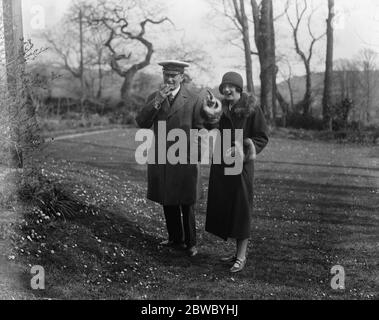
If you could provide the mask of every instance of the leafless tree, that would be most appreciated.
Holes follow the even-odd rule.
[[[288,104],[289,105],[289,109],[288,111],[292,112],[294,109],[294,95],[293,91],[292,82],[293,73],[292,66],[289,60],[286,56],[279,56],[281,57],[277,57],[279,68],[279,72],[282,79],[284,79],[285,83],[287,84],[289,95],[290,100]],[[278,95],[278,90],[277,93]]]
[[[362,76],[363,76],[362,81],[365,99],[364,104],[364,111],[362,119],[364,123],[369,124],[371,120],[371,109],[373,105],[374,91],[377,84],[377,77],[376,73],[377,67],[377,58],[378,54],[374,51],[370,49],[366,48],[360,52],[359,57],[359,61],[363,73]]]
[[[327,36],[326,62],[325,67],[324,90],[323,93],[322,108],[323,118],[325,129],[332,131],[331,107],[332,103],[333,69],[333,57],[334,35],[333,29],[334,9],[334,0],[328,0],[328,17],[326,22],[327,26],[326,36]]]
[[[252,56],[251,57],[252,52],[250,38],[250,30],[249,21],[245,6],[245,2],[242,0],[222,0],[222,10],[219,10],[224,16],[228,18],[230,22],[234,25],[235,29],[240,33],[243,47],[242,48],[244,53],[245,61],[246,83],[246,87],[248,92],[254,93],[253,69]],[[218,4],[214,4],[214,8],[218,8]],[[231,44],[235,44],[233,40]],[[237,43],[236,45],[240,47]]]
[[[180,60],[188,63],[196,67],[199,71],[204,72],[209,72],[209,67],[212,63],[211,59],[208,53],[202,47],[201,49],[201,44],[193,43],[193,41],[190,42],[186,40],[184,36],[177,35],[181,38],[176,42],[171,42],[170,45],[159,52],[156,53],[166,57],[175,52],[175,57]]]
[[[286,13],[287,19],[292,29],[293,38],[296,52],[300,58],[304,65],[306,73],[306,85],[304,97],[300,103],[303,111],[303,115],[305,116],[309,115],[310,108],[312,103],[312,96],[311,59],[312,61],[314,47],[317,41],[326,35],[324,33],[318,36],[314,35],[311,24],[313,15],[316,10],[312,8],[310,13],[307,19],[307,28],[311,41],[308,48],[307,47],[307,52],[301,48],[299,40],[299,34],[301,25],[305,18],[308,10],[308,4],[307,0],[295,0],[295,18],[291,17],[289,9],[292,6],[288,5],[286,9]],[[287,1],[291,4],[293,2],[290,0]],[[302,2],[302,5],[299,3]]]
[[[93,90],[92,95],[98,99],[102,97],[103,89],[103,80],[105,73],[106,69],[108,69],[109,60],[110,58],[107,49],[104,45],[104,31],[98,28],[94,28],[93,36],[89,39],[84,39],[84,45],[92,49],[87,52],[88,64],[89,70],[96,69],[97,76],[92,78],[92,82],[95,82],[97,79],[97,86],[93,85],[89,87]],[[91,78],[92,72],[89,72],[88,76]],[[96,94],[94,91],[97,87]]]
[[[273,5],[272,0],[262,0],[259,5],[256,0],[251,0],[251,4],[254,24],[254,37],[261,68],[260,72],[261,88],[261,107],[268,116],[269,119],[276,119],[276,100],[277,102],[276,76],[277,72],[275,46],[275,31],[274,26]]]
[[[238,37],[238,41],[242,41],[242,47],[235,42],[235,38],[229,42],[243,50],[245,57],[245,66],[248,90],[254,93],[253,72],[253,56],[259,57],[261,86],[260,97],[262,108],[268,119],[274,119],[276,112],[276,105],[277,101],[276,92],[276,75],[278,71],[275,61],[275,37],[274,22],[281,17],[284,13],[276,17],[273,16],[273,5],[272,0],[250,1],[250,6],[246,8],[246,1],[228,0],[223,0],[223,8],[217,12],[224,15],[230,21],[241,37]],[[250,34],[252,29],[254,36],[251,43]],[[217,9],[217,4],[213,2],[213,7]]]
[[[368,49],[363,49],[355,59],[342,59],[335,61],[334,81],[335,85],[334,100],[340,102],[344,100],[352,100],[351,119],[357,122],[360,127],[366,124],[370,121],[370,113],[372,110],[374,104],[378,82],[378,74],[376,71],[375,52],[372,52]]]
[[[192,40],[190,41],[186,40],[185,35],[177,33],[176,37],[174,32],[173,34],[173,41],[170,41],[169,45],[157,50],[157,57],[164,59],[171,55],[175,52],[175,58],[186,62],[190,64],[190,72],[203,75],[207,75],[214,65],[212,59],[207,51],[203,49],[201,43],[197,43]],[[192,82],[192,77],[189,73],[185,73],[185,78],[188,82]]]
[[[52,50],[57,54],[60,59],[62,67],[68,71],[72,76],[80,81],[81,85],[81,100],[95,96],[93,86],[91,82],[91,74],[93,74],[93,69],[97,68],[98,80],[97,98],[101,96],[102,86],[103,70],[109,58],[105,49],[104,44],[106,37],[105,30],[88,24],[85,20],[85,15],[88,14],[89,6],[84,2],[75,2],[71,7],[59,25],[54,29],[44,34],[44,36]]]
[[[242,49],[245,55],[245,64],[248,86],[250,77],[253,77],[252,66],[253,68],[252,58],[255,56],[259,58],[261,87],[260,94],[261,106],[267,118],[271,120],[276,117],[277,94],[276,81],[276,77],[278,70],[276,63],[276,54],[275,31],[274,25],[275,21],[280,19],[285,13],[284,11],[274,18],[274,10],[272,0],[250,0],[250,5],[248,9],[245,6],[246,1],[228,0],[223,0],[223,10],[217,11],[227,17],[237,31],[242,37],[237,39],[242,41],[243,46],[238,45],[234,40],[229,40],[232,44]],[[250,34],[250,30],[253,30],[255,40],[251,43]],[[217,10],[217,3],[213,2],[213,7]]]
[[[110,62],[111,69],[123,78],[123,83],[120,91],[122,100],[128,99],[136,73],[149,65],[154,52],[154,44],[147,38],[146,31],[147,24],[158,25],[171,21],[166,17],[156,16],[133,1],[128,1],[122,6],[112,2],[101,1],[93,6],[89,14],[85,17],[87,22],[94,26],[102,26],[107,30],[108,36],[105,45],[108,48],[111,55]],[[141,13],[141,20],[137,23],[131,23],[132,19],[131,16],[138,8]],[[140,55],[144,56],[143,60],[133,58]],[[141,45],[145,50],[145,54],[141,54]],[[139,53],[133,55],[133,51]],[[129,52],[125,53],[127,47]],[[135,25],[139,26],[137,29]]]
[[[335,66],[334,75],[335,85],[334,87],[336,88],[334,100],[340,100],[349,99],[353,100],[355,104],[359,104],[359,100],[361,97],[359,96],[360,78],[360,72],[358,62],[354,60],[345,59],[341,59],[334,62]]]
[[[5,153],[7,164],[13,168],[23,168],[22,140],[22,132],[25,126],[21,126],[18,121],[21,117],[24,119],[26,115],[25,102],[25,97],[23,90],[23,79],[25,60],[25,52],[23,44],[23,29],[21,16],[21,0],[16,1],[4,0],[0,2],[0,17],[1,21],[0,38],[0,43],[3,47],[0,58],[0,66],[1,70],[0,80],[4,80],[0,84],[0,105],[1,139],[0,152],[3,153],[4,149],[8,149]]]
[[[30,40],[26,41],[23,38],[21,12],[21,0],[3,0],[1,3],[0,14],[0,18],[3,22],[0,27],[0,45],[4,47],[0,51],[0,163],[5,164],[11,168],[22,168],[22,172],[24,179],[28,178],[29,169],[35,169],[32,165],[34,152],[40,151],[41,140],[38,139],[38,132],[39,128],[35,115],[35,106],[31,103],[30,94],[31,87],[35,85],[33,78],[29,75],[25,66],[27,62],[35,59],[43,50],[41,49],[36,49]]]

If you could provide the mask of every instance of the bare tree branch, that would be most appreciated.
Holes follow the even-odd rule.
[[[299,4],[299,0],[295,0],[295,4],[296,20],[293,22],[289,14],[289,0],[287,3],[286,10],[285,10],[288,21],[292,29],[293,38],[295,46],[295,50],[298,55],[301,59],[304,65],[306,72],[306,88],[305,92],[304,97],[301,103],[303,107],[303,114],[307,116],[312,100],[311,73],[311,69],[310,65],[313,54],[314,49],[314,45],[326,34],[324,33],[316,38],[311,29],[311,23],[313,15],[316,10],[313,8],[310,13],[307,20],[307,26],[308,32],[312,40],[309,46],[307,55],[304,51],[300,46],[299,39],[299,30],[305,14],[308,8],[307,1],[303,0],[303,6],[301,9]]]
[[[237,20],[242,27],[243,23],[241,15],[239,6],[237,0],[233,0],[233,4],[235,12],[235,16]]]
[[[274,22],[275,22],[284,16],[285,16],[289,6],[289,1],[287,0],[286,3],[285,7],[282,13],[281,13],[274,17]]]
[[[235,15],[232,15],[228,13],[228,7],[227,3],[229,3],[228,0],[223,0],[223,10],[224,10],[223,14],[233,23],[237,30],[238,30],[242,33],[243,32],[240,21],[237,19]]]
[[[121,90],[123,98],[129,95],[129,92],[134,75],[140,70],[149,65],[154,51],[153,43],[146,38],[146,32],[147,24],[158,25],[167,22],[173,25],[173,22],[167,17],[161,17],[157,19],[154,17],[148,17],[139,22],[139,31],[131,31],[130,21],[127,16],[132,9],[128,11],[119,6],[110,6],[104,1],[97,6],[92,8],[90,12],[87,16],[88,23],[94,25],[102,25],[108,30],[109,36],[107,40],[104,44],[109,50],[111,54],[110,66],[118,75],[124,78],[124,83]],[[113,44],[116,40],[118,43],[129,44],[134,42],[143,46],[146,51],[142,59],[138,62],[133,63],[131,62],[132,52],[127,53],[119,53]],[[128,61],[132,64],[127,67],[122,66],[120,61]]]

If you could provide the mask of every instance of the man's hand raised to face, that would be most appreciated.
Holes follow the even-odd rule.
[[[162,103],[167,97],[174,89],[173,86],[166,84],[162,84],[159,89],[155,97],[155,106],[156,108],[160,108],[160,106]]]

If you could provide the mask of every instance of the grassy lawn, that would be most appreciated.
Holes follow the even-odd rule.
[[[295,140],[272,139],[256,163],[255,192],[255,207],[247,265],[244,271],[233,276],[228,272],[229,266],[218,262],[219,257],[234,250],[234,243],[222,241],[204,231],[208,168],[203,169],[203,195],[197,215],[199,255],[191,260],[181,252],[159,247],[159,243],[166,235],[163,215],[161,207],[145,199],[146,187],[146,167],[137,165],[134,160],[135,141],[133,128],[53,142],[41,156],[46,176],[62,184],[79,199],[83,206],[91,208],[74,219],[51,219],[32,223],[27,218],[23,221],[16,245],[8,254],[16,256],[9,264],[20,271],[24,297],[70,299],[314,299],[367,299],[378,298],[379,273],[379,214],[379,147],[367,147]],[[29,289],[31,265],[42,265],[46,272],[46,290],[37,292]],[[336,291],[330,288],[331,268],[335,265],[343,265],[346,275],[346,290]]]

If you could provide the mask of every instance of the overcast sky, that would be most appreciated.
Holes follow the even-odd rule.
[[[194,75],[198,81],[213,85],[218,83],[223,73],[231,69],[243,72],[243,69],[238,70],[238,65],[243,66],[243,54],[238,49],[220,41],[224,37],[216,29],[211,27],[207,17],[211,9],[206,0],[167,0],[169,7],[167,14],[174,22],[177,28],[183,29],[187,39],[202,43],[203,48],[207,50],[212,58],[214,66],[207,76]],[[336,9],[337,17],[335,33],[335,59],[342,58],[350,58],[354,56],[365,46],[379,52],[379,0],[336,0]],[[24,30],[28,38],[41,32],[40,28],[43,24],[35,17],[42,11],[44,15],[45,28],[49,28],[59,21],[63,14],[70,4],[71,0],[23,0]],[[288,35],[288,22],[284,16],[276,24],[278,51],[293,53],[293,41]],[[316,34],[325,30],[326,0],[314,0],[313,5],[319,7],[313,26]],[[324,41],[321,41],[317,47],[317,54],[314,61],[314,69],[322,70],[322,61],[324,54]],[[296,74],[301,75],[303,71],[301,65],[294,62]],[[275,6],[279,11],[285,0],[274,0]],[[159,72],[159,68],[152,66],[150,70]],[[307,43],[304,36],[303,45]],[[255,71],[257,79],[259,70]],[[256,66],[259,61],[254,61]]]

